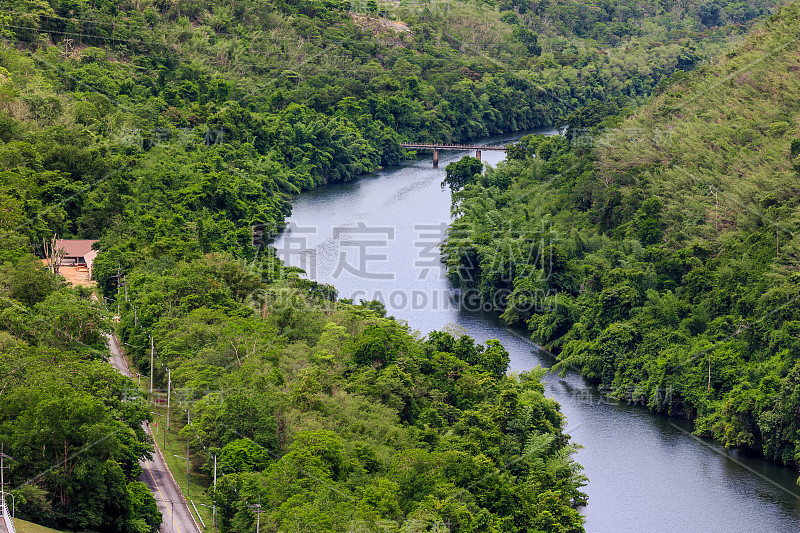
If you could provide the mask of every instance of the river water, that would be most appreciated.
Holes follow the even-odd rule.
[[[796,486],[797,471],[736,452],[728,451],[715,443],[691,436],[688,422],[651,414],[640,406],[610,400],[574,372],[563,378],[551,373],[545,378],[546,394],[558,401],[567,419],[567,433],[583,448],[575,455],[590,482],[583,490],[588,494],[588,505],[582,509],[588,532],[800,532],[800,487]],[[508,327],[494,315],[476,308],[468,297],[459,305],[458,291],[447,279],[436,248],[450,219],[450,193],[441,189],[447,163],[462,158],[467,152],[442,151],[438,170],[428,157],[345,184],[337,184],[297,196],[286,230],[274,244],[285,263],[304,268],[311,279],[337,287],[341,298],[384,301],[389,314],[407,322],[411,329],[422,333],[457,326],[479,341],[499,339],[511,355],[509,371],[523,371],[538,365],[549,368],[555,360],[529,340],[525,331]],[[503,152],[482,152],[482,160],[494,165],[503,159]],[[489,138],[485,144],[503,143],[519,136]]]

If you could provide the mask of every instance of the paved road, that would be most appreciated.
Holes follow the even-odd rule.
[[[152,461],[140,461],[143,471],[139,479],[147,484],[154,496],[163,517],[160,533],[201,533],[181,493],[163,460],[161,453],[157,449]],[[115,335],[110,335],[109,340],[109,347],[112,355],[109,361],[114,367],[124,375],[134,378],[122,353],[119,343]],[[152,435],[148,424],[144,424],[145,431]]]
[[[165,533],[198,533],[199,529],[180,492],[162,459],[161,455],[158,451],[153,457],[153,461],[141,461],[143,472],[139,479],[147,484],[153,493],[163,517],[160,532]]]
[[[133,376],[122,353],[122,351],[118,340],[115,335],[107,335],[109,347],[111,354],[109,361],[113,367],[126,376],[133,379]]]

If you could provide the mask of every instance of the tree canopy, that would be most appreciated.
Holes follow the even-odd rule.
[[[283,227],[292,195],[327,184],[348,181],[413,156],[401,142],[455,142],[567,122],[569,138],[528,137],[509,154],[509,166],[482,174],[478,161],[466,158],[447,172],[459,218],[450,232],[448,259],[456,278],[478,265],[497,265],[474,277],[486,298],[499,286],[512,295],[499,309],[509,321],[528,323],[537,341],[561,351],[563,361],[622,392],[633,386],[655,408],[698,418],[700,428],[733,444],[747,444],[785,462],[797,461],[795,323],[790,307],[797,281],[789,270],[794,244],[782,244],[781,223],[790,231],[797,160],[790,90],[769,92],[771,107],[750,110],[772,122],[754,129],[726,103],[695,109],[699,120],[718,112],[714,133],[727,140],[713,153],[697,147],[708,139],[697,125],[683,132],[681,149],[667,154],[608,136],[617,152],[580,146],[600,125],[652,123],[683,102],[684,89],[706,94],[686,72],[699,66],[725,79],[739,60],[725,55],[725,66],[700,66],[722,53],[776,3],[689,2],[677,7],[659,2],[608,1],[399,3],[317,1],[73,2],[9,2],[0,15],[0,438],[15,459],[10,473],[21,516],[62,529],[135,533],[156,531],[161,521],[153,499],[136,479],[139,459],[152,452],[141,424],[151,416],[134,385],[107,365],[106,335],[113,327],[106,301],[119,308],[115,328],[139,372],[149,371],[149,336],[158,353],[153,379],[164,387],[168,370],[198,416],[184,431],[203,470],[218,456],[225,472],[216,494],[222,531],[244,533],[256,529],[247,504],[260,497],[269,507],[262,519],[271,530],[335,531],[392,524],[467,531],[580,531],[583,482],[557,403],[544,397],[540,371],[507,377],[508,355],[502,345],[436,331],[421,339],[390,318],[377,302],[338,302],[335,288],[314,282],[281,265],[268,243]],[[93,274],[99,285],[98,301],[42,267],[43,243],[54,237],[100,239]],[[763,137],[763,168],[782,172],[758,178],[774,188],[748,186],[747,203],[767,218],[735,213],[722,194],[735,172]],[[742,106],[776,85],[766,76],[730,80]],[[713,209],[669,158],[712,176]],[[638,119],[612,118],[652,97],[656,102]],[[769,22],[793,36],[791,7]],[[665,407],[655,400],[664,387],[674,387],[677,400]],[[513,220],[519,233],[497,234],[496,220]],[[771,261],[772,226],[763,220],[777,220],[777,258]],[[679,352],[695,357],[675,372]],[[672,176],[669,190],[656,185],[662,174]],[[489,204],[503,216],[484,216]]]
[[[763,31],[734,47],[715,64],[679,76],[646,106],[614,116],[586,107],[570,118],[566,137],[526,136],[509,154],[509,160],[456,194],[455,218],[444,249],[452,279],[476,288],[507,322],[527,325],[532,339],[558,354],[561,371],[577,370],[618,397],[647,406],[652,410],[694,420],[696,432],[792,466],[800,464],[800,440],[795,419],[788,415],[797,405],[798,346],[797,342],[798,244],[796,240],[798,184],[795,161],[800,105],[786,94],[796,94],[796,81],[784,81],[778,73],[790,69],[797,52],[798,5],[788,5],[767,20]],[[718,80],[751,61],[753,66],[727,84]],[[705,7],[704,24],[720,11]]]

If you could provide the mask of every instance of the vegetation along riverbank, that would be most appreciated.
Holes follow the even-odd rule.
[[[454,193],[455,222],[445,249],[451,277],[479,289],[509,323],[526,324],[534,340],[558,354],[562,369],[575,368],[592,381],[609,388],[618,397],[631,399],[658,411],[695,420],[696,431],[732,446],[754,450],[775,461],[796,466],[800,460],[798,339],[797,204],[800,141],[796,76],[798,7],[789,4],[741,44],[690,74],[683,76],[639,109],[603,121],[586,110],[574,116],[566,137],[527,137],[503,164]]]
[[[400,142],[454,142],[568,121],[572,138],[609,118],[609,131],[630,127],[672,132],[672,168],[653,147],[608,137],[609,150],[530,138],[505,167],[457,193],[458,229],[508,210],[508,220],[562,224],[547,289],[557,289],[552,315],[521,315],[511,305],[504,316],[533,327],[534,337],[599,382],[639,387],[648,398],[657,386],[681,387],[672,412],[697,417],[698,427],[732,443],[764,448],[769,457],[796,462],[794,328],[787,302],[792,293],[791,183],[794,161],[793,79],[765,66],[789,69],[794,6],[763,22],[776,3],[712,2],[464,2],[210,1],[18,1],[3,2],[0,16],[0,439],[9,458],[7,475],[20,518],[58,529],[143,533],[158,531],[160,521],[153,497],[137,479],[152,445],[141,424],[153,418],[147,392],[109,367],[105,333],[115,329],[139,373],[152,378],[156,389],[174,388],[176,415],[191,409],[193,421],[184,428],[193,469],[211,476],[216,461],[220,475],[214,496],[220,530],[228,531],[349,531],[353,528],[447,528],[452,531],[581,531],[582,478],[557,404],[543,396],[538,372],[506,377],[507,354],[501,346],[439,331],[420,339],[381,311],[380,305],[336,301],[336,291],[281,266],[266,244],[283,226],[294,193],[351,179],[410,157]],[[99,288],[71,287],[42,264],[54,237],[98,240],[91,272]],[[729,76],[772,42],[787,46],[745,75]],[[752,210],[734,209],[731,176],[749,175],[736,198]],[[514,291],[537,278],[519,273],[509,287]],[[465,232],[479,255],[486,237]],[[777,256],[766,249],[776,223]],[[516,190],[524,201],[502,200]]]

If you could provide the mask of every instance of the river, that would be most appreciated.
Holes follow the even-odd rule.
[[[717,444],[691,436],[688,422],[652,414],[640,406],[608,400],[597,388],[587,385],[579,375],[572,373],[563,378],[551,373],[545,378],[546,394],[558,401],[567,419],[567,433],[583,448],[575,455],[588,477],[588,505],[583,508],[587,532],[775,532],[800,532],[800,487],[796,486],[797,471],[726,449]],[[336,286],[341,298],[384,301],[389,314],[407,322],[411,329],[424,333],[446,327],[460,327],[477,340],[499,339],[511,355],[509,371],[523,371],[538,365],[549,368],[555,360],[529,340],[525,331],[508,327],[493,314],[458,305],[457,290],[448,281],[436,247],[450,219],[450,193],[439,188],[448,162],[460,159],[466,152],[442,151],[439,169],[433,169],[431,158],[424,158],[345,184],[337,184],[297,196],[286,231],[274,242],[279,255],[286,263],[304,268],[311,279]],[[482,152],[483,160],[494,165],[504,158],[503,152]],[[519,137],[511,136],[486,139],[485,144],[502,143]]]

